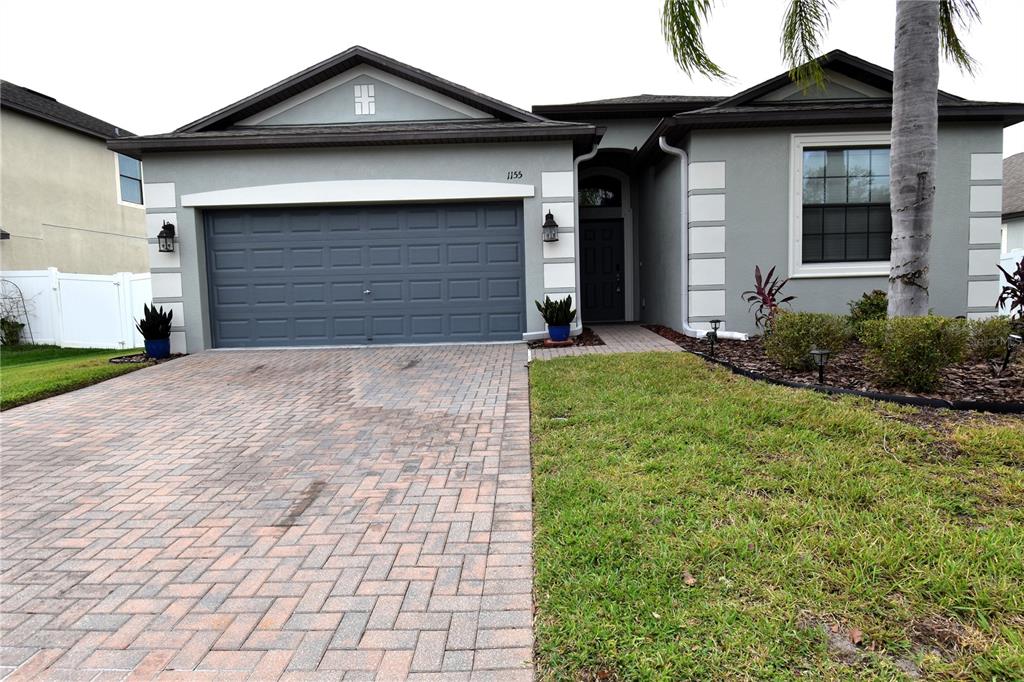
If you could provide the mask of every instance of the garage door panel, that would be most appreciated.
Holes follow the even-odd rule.
[[[210,302],[214,344],[225,346],[429,342],[449,340],[518,340],[525,328],[521,205],[482,203],[369,207],[361,206],[210,211],[206,215]]]

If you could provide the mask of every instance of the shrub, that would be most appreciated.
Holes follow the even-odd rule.
[[[921,317],[903,317],[884,320],[870,320],[862,323],[858,335],[866,347],[868,364],[884,385],[904,387],[916,391],[930,391],[938,385],[942,369],[963,359],[966,353],[970,334],[968,324],[962,320],[929,315]]]
[[[540,312],[546,324],[550,326],[559,326],[570,325],[574,319],[576,314],[576,310],[572,308],[572,295],[568,295],[563,299],[555,301],[546,296],[543,305],[539,301],[535,301],[535,305]]]
[[[158,309],[155,305],[151,307],[144,304],[144,317],[136,323],[136,327],[145,340],[159,340],[168,339],[170,335],[171,322],[173,315],[173,310],[169,310],[165,312],[162,306]]]
[[[887,292],[877,289],[872,291],[863,293],[861,298],[852,300],[848,304],[850,312],[849,317],[851,324],[856,327],[865,321],[887,319]]]
[[[741,296],[749,305],[749,311],[754,313],[756,326],[763,329],[766,334],[771,333],[776,314],[780,311],[780,306],[793,300],[797,297],[793,295],[780,298],[782,289],[789,280],[785,279],[780,280],[774,276],[775,266],[771,268],[763,278],[759,266],[755,266],[755,289],[742,292]]]
[[[772,359],[784,367],[794,370],[812,369],[813,363],[809,355],[811,349],[817,347],[836,353],[843,349],[851,339],[852,333],[848,321],[843,316],[831,314],[802,312],[781,312],[775,317],[773,332],[764,339],[765,353]]]
[[[1006,317],[995,317],[983,320],[975,320],[969,322],[970,339],[968,345],[968,353],[971,359],[978,360],[1001,359],[1005,352],[1007,339],[1011,331],[1011,320]]]

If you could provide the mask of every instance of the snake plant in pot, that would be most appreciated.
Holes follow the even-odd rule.
[[[146,355],[154,359],[162,359],[170,356],[170,332],[173,310],[164,311],[162,306],[158,309],[155,305],[151,307],[144,304],[144,316],[136,323],[136,327],[145,340],[145,347]]]
[[[576,310],[572,308],[572,298],[568,294],[563,300],[554,301],[546,296],[543,304],[535,300],[535,305],[540,312],[548,328],[548,333],[551,340],[557,342],[563,342],[568,339],[570,332],[570,326],[576,315]]]

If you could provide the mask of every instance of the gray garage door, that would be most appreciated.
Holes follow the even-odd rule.
[[[205,213],[210,310],[214,345],[221,347],[296,345],[518,340],[525,329],[523,270],[523,218],[521,205],[505,203],[478,203],[223,210]]]

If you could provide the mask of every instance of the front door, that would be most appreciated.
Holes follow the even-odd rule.
[[[609,219],[581,219],[581,289],[580,306],[582,318],[586,323],[616,321],[621,321],[625,318],[624,309],[625,297],[623,220],[619,218]]]

